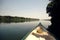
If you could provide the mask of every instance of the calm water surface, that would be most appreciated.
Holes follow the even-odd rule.
[[[25,34],[26,36],[26,33],[30,31],[37,26],[40,22],[47,28],[49,24],[50,25],[51,24],[50,21],[31,21],[33,22],[28,22],[16,23],[0,23],[0,40],[20,40]]]

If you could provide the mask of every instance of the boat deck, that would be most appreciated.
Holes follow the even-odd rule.
[[[25,40],[55,40],[55,38],[47,31],[45,31],[39,26],[33,30],[26,38]]]

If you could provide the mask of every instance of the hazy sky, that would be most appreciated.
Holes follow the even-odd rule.
[[[38,18],[42,19],[43,18],[44,19],[49,18],[46,12],[46,7],[49,2],[49,0],[0,0],[0,15],[4,15],[15,16],[28,17],[34,18]]]

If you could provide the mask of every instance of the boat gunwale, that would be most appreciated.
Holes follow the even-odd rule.
[[[55,38],[55,37],[52,33],[48,32],[48,31],[40,22],[39,24],[26,34],[21,40],[25,40],[28,35],[36,28],[39,26],[42,27],[43,30],[47,32]]]

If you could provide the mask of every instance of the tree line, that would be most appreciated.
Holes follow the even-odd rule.
[[[31,21],[38,21],[40,19],[33,18],[29,18],[21,17],[13,16],[15,17],[11,16],[0,16],[0,22],[20,22]]]

